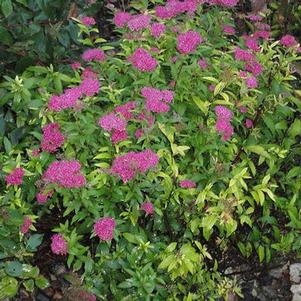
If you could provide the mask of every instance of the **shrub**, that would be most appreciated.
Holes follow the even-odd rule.
[[[219,268],[219,258],[237,248],[244,257],[257,256],[260,262],[268,261],[280,252],[300,252],[299,222],[300,154],[300,91],[295,88],[296,78],[293,74],[293,62],[300,60],[298,43],[286,43],[270,40],[268,31],[258,30],[242,37],[234,36],[235,26],[229,10],[237,1],[214,1],[216,5],[200,4],[195,1],[173,1],[147,9],[147,17],[116,12],[114,20],[123,37],[118,48],[114,48],[103,39],[91,37],[92,27],[80,27],[87,37],[83,42],[96,50],[82,56],[82,67],[78,63],[69,76],[56,72],[51,68],[31,67],[17,80],[8,79],[2,86],[2,91],[28,133],[16,144],[12,146],[12,133],[3,140],[6,150],[1,155],[4,194],[2,198],[2,219],[4,226],[0,233],[0,244],[5,265],[0,271],[13,285],[15,294],[22,270],[22,262],[31,263],[28,252],[11,262],[10,243],[22,250],[28,249],[29,241],[38,235],[39,240],[28,251],[35,252],[41,240],[39,223],[55,210],[63,214],[54,219],[58,224],[51,228],[51,249],[58,256],[65,256],[68,266],[81,273],[85,286],[101,299],[128,300],[211,300],[241,293],[235,280],[224,277]],[[154,34],[153,23],[160,23],[160,34]],[[17,263],[17,274],[5,266]],[[31,234],[36,224],[37,234]],[[30,231],[24,235],[21,229]]]

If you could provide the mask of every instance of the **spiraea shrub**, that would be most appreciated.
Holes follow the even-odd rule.
[[[88,300],[134,300],[215,300],[241,294],[238,282],[224,276],[220,265],[223,258],[237,256],[268,262],[280,254],[295,252],[300,255],[300,204],[301,169],[300,164],[301,92],[298,88],[299,81],[294,65],[301,58],[299,44],[292,35],[284,35],[279,42],[272,39],[270,29],[263,16],[255,15],[245,16],[251,30],[240,36],[236,35],[238,28],[232,16],[238,1],[222,0],[201,1],[195,0],[171,0],[164,3],[160,1],[140,1],[127,11],[114,11],[113,21],[121,39],[111,44],[98,36],[92,19],[77,20],[85,49],[81,57],[73,63],[68,74],[56,72],[56,67],[31,67],[15,79],[8,78],[1,86],[1,92],[7,105],[11,106],[18,129],[24,134],[15,144],[13,132],[5,132],[5,127],[10,125],[10,116],[1,116],[2,143],[1,162],[1,180],[0,287],[1,297],[14,296],[21,285],[30,291],[48,284],[32,261],[41,251],[40,244],[48,243],[48,250],[80,275],[83,287],[91,293],[82,293]],[[40,224],[52,225],[48,232]],[[25,274],[28,267],[36,273]]]

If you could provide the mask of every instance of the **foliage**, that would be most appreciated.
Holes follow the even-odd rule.
[[[295,88],[297,77],[293,74],[292,63],[300,59],[296,47],[286,48],[278,41],[260,39],[260,51],[248,51],[264,69],[256,77],[257,87],[250,88],[246,79],[252,73],[242,74],[245,64],[238,56],[236,46],[246,49],[245,38],[226,34],[223,30],[224,25],[235,25],[230,13],[225,7],[200,5],[194,14],[180,14],[169,19],[159,20],[150,4],[147,12],[152,18],[165,24],[166,30],[158,39],[153,36],[149,28],[132,33],[127,27],[117,29],[123,36],[117,48],[94,35],[95,29],[80,25],[81,42],[85,45],[102,49],[106,54],[105,60],[84,62],[85,66],[65,74],[59,72],[53,67],[30,67],[20,76],[14,79],[7,77],[1,85],[1,102],[7,105],[8,111],[1,112],[0,129],[3,134],[1,158],[1,182],[4,192],[1,198],[0,254],[2,258],[0,291],[5,297],[14,296],[21,282],[30,292],[41,277],[36,267],[29,267],[36,272],[23,278],[23,274],[42,240],[39,222],[56,209],[63,214],[56,226],[51,229],[53,233],[60,233],[68,245],[66,260],[69,267],[81,273],[85,285],[101,300],[215,300],[241,294],[236,280],[224,277],[219,269],[218,254],[224,254],[234,245],[246,258],[257,257],[260,262],[270,262],[273,256],[294,251],[300,256],[300,157],[301,91]],[[111,167],[117,158],[132,151],[137,153],[150,148],[159,158],[159,164],[145,172],[140,172],[131,180],[123,181],[113,173]],[[79,160],[86,183],[82,187],[68,188],[46,179],[45,172],[54,160]],[[96,72],[100,86],[99,93],[90,93],[67,109],[55,111],[49,105],[52,96],[66,94],[66,88],[82,87],[88,72],[93,80]],[[130,101],[137,102],[126,121],[128,136],[115,144],[109,131],[97,120],[114,111],[115,117],[124,121],[124,115],[113,110]],[[65,139],[55,152],[33,153],[44,138],[41,128],[52,122],[58,123]],[[164,103],[165,113],[147,112],[143,95],[145,86],[158,89],[173,91],[173,101]],[[186,54],[178,52],[177,39],[179,33],[194,31],[200,34],[202,41]],[[93,228],[96,221],[104,217],[114,218],[116,225],[112,239],[100,240]],[[138,71],[133,65],[140,65],[144,58],[135,59],[133,54],[138,47],[145,48],[158,63],[152,72]],[[22,185],[6,185],[5,177],[17,167],[24,168],[25,174]],[[39,234],[23,234],[19,231],[25,215],[34,221],[30,229]],[[228,131],[232,126],[234,131],[226,140],[218,131],[217,123],[224,120]],[[38,204],[36,196],[42,189],[53,192],[47,202]],[[141,209],[144,202],[152,202],[155,211],[148,214]],[[135,10],[147,10],[147,1],[132,4]],[[66,180],[73,173],[58,173],[51,176]],[[133,161],[129,168],[137,172],[139,164]],[[152,118],[154,122],[139,117],[140,112]],[[199,59],[205,59],[208,66],[199,65]],[[150,103],[158,103],[156,96],[152,96]],[[223,113],[218,115],[218,106],[222,106]],[[138,128],[143,135],[134,136]],[[223,114],[232,114],[230,121]],[[183,46],[191,47],[193,40]],[[246,123],[247,118],[252,121],[251,125]]]

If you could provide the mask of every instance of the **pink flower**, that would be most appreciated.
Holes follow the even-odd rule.
[[[56,234],[51,237],[51,249],[54,254],[59,255],[66,255],[68,251],[68,247],[67,242],[63,237],[61,234]]]
[[[245,40],[246,47],[256,52],[259,52],[260,50],[260,49],[258,45],[257,39],[254,37],[247,36]]]
[[[154,212],[154,207],[152,203],[148,201],[149,202],[144,202],[141,206],[141,210],[144,210],[146,214],[146,216],[148,215],[152,215]]]
[[[261,31],[257,31],[252,35],[256,38],[260,38],[264,40],[268,40],[270,38],[271,34],[271,32],[270,31],[262,30]]]
[[[255,25],[258,30],[266,31],[270,31],[271,30],[271,26],[269,24],[260,22],[256,22]]]
[[[165,28],[166,28],[164,24],[160,23],[155,23],[151,25],[151,35],[156,38],[158,38],[165,32]]]
[[[239,109],[240,113],[246,113],[247,112],[247,108],[245,106],[241,106]]]
[[[180,181],[180,187],[183,188],[196,188],[196,183],[194,181],[188,180],[184,180]]]
[[[101,62],[105,60],[105,55],[104,51],[100,49],[95,48],[93,49],[88,49],[85,51],[84,52],[81,57],[82,57],[82,59],[88,62],[95,61],[99,61]]]
[[[199,59],[198,61],[198,65],[199,65],[201,69],[207,69],[208,68],[208,64],[206,60],[204,59]]]
[[[169,111],[170,107],[167,103],[169,103],[173,100],[174,94],[172,91],[166,90],[161,90],[150,87],[143,87],[141,91],[142,97],[143,95],[146,99],[146,110],[152,112],[159,113],[163,113]]]
[[[132,64],[134,67],[140,71],[146,72],[150,72],[156,69],[156,68],[158,64],[157,62],[145,49],[141,48],[137,48],[134,52],[128,59]]]
[[[82,23],[86,26],[91,26],[96,24],[96,22],[94,18],[92,17],[85,16],[80,19]]]
[[[114,130],[112,134],[112,137],[111,137],[113,144],[117,144],[118,142],[125,141],[128,137],[127,131],[125,130],[120,131],[118,130]]]
[[[22,224],[20,229],[21,233],[26,234],[29,230],[30,226],[32,225],[32,221],[31,218],[30,218],[26,216],[24,219],[23,224]]]
[[[294,36],[290,35],[286,35],[282,37],[280,41],[281,44],[286,47],[292,47],[297,45],[298,43]]]
[[[216,130],[218,133],[223,135],[223,140],[225,141],[230,139],[233,134],[234,133],[233,128],[229,120],[221,119],[217,119],[216,124]]]
[[[143,129],[138,129],[135,131],[135,135],[136,139],[138,139],[142,137],[144,133]]]
[[[236,6],[239,1],[240,0],[218,0],[219,4],[227,7],[232,7]]]
[[[59,124],[55,123],[51,123],[47,125],[46,125],[42,128],[43,134],[41,145],[41,149],[44,151],[52,153],[56,152],[58,148],[59,148],[63,145],[64,141],[64,137],[60,131],[60,127]]]
[[[216,124],[215,126],[216,130],[218,133],[223,135],[223,140],[225,141],[229,139],[230,139],[234,132],[231,123],[231,119],[233,118],[233,114],[230,110],[223,106],[217,106],[215,107],[215,111],[217,118]]]
[[[246,84],[249,89],[252,89],[257,87],[258,86],[257,82],[256,77],[252,76],[250,78],[249,76],[246,80]]]
[[[214,92],[216,86],[214,84],[210,84],[208,87],[209,91]]]
[[[155,120],[153,116],[151,115],[147,115],[143,112],[141,112],[137,117],[137,119],[143,121],[147,121],[147,123],[148,127],[152,127],[154,123]]]
[[[71,65],[71,68],[74,70],[76,70],[80,68],[81,66],[80,62],[76,61],[77,62],[73,62]]]
[[[151,18],[151,16],[147,15],[137,15],[135,16],[134,16],[129,20],[127,24],[130,30],[133,31],[138,31],[142,29],[148,28],[150,24]]]
[[[263,71],[263,66],[257,62],[255,61],[251,61],[253,62],[246,63],[245,67],[247,71],[252,73],[255,77],[262,73]]]
[[[49,191],[45,193],[45,191],[41,191],[36,194],[37,201],[41,204],[44,204],[47,200],[49,198],[52,196],[54,191],[52,190],[50,191]]]
[[[250,15],[246,17],[248,19],[255,22],[261,21],[263,18],[262,16],[256,15]]]
[[[109,217],[104,217],[104,218],[97,220],[95,224],[94,225],[94,231],[95,233],[101,240],[108,241],[113,239],[113,232],[115,228],[116,224],[115,220],[113,218]]]
[[[78,188],[83,186],[87,183],[85,177],[81,174],[80,170],[81,166],[79,162],[75,160],[67,161],[65,160],[60,161],[53,161],[43,175],[43,180],[44,178],[45,183],[53,183],[66,188]]]
[[[127,123],[125,120],[119,117],[114,113],[110,113],[106,115],[105,115],[99,119],[98,124],[101,127],[105,130],[110,132],[114,130],[120,131],[124,131],[126,127]]]
[[[100,86],[98,79],[92,78],[85,78],[80,85],[79,88],[82,94],[83,94],[90,97],[95,96],[93,95],[98,94]]]
[[[253,121],[251,119],[246,119],[245,122],[246,129],[247,128],[249,129],[253,127]]]
[[[69,108],[74,107],[76,103],[80,98],[82,95],[81,89],[78,88],[80,87],[75,87],[67,89],[66,89],[63,94],[59,96],[55,95],[53,95],[50,99],[48,103],[48,109],[54,111],[58,112],[65,109]]]
[[[195,51],[197,47],[202,41],[202,39],[199,33],[194,31],[187,31],[187,32],[179,34],[177,40],[177,48],[180,53],[185,54],[191,53]]]
[[[235,33],[236,32],[234,27],[228,25],[224,25],[223,28],[223,32],[229,35],[234,35]]]
[[[125,26],[132,17],[132,15],[126,12],[122,12],[120,11],[116,13],[114,17],[113,21],[116,26],[120,28],[125,27]]]
[[[88,67],[84,69],[81,74],[81,78],[84,79],[90,78],[95,79],[99,78],[98,77],[97,73],[95,73],[91,67]]]
[[[235,50],[235,59],[239,61],[243,61],[248,62],[253,61],[255,60],[255,56],[251,53],[245,50],[241,49],[238,47],[236,47]]]
[[[215,111],[216,115],[219,119],[231,120],[233,118],[233,114],[232,111],[231,111],[227,108],[223,106],[219,105],[215,107]]]
[[[119,175],[124,183],[125,183],[134,178],[138,172],[143,174],[149,169],[156,166],[159,161],[159,157],[155,153],[150,150],[146,150],[141,152],[135,153],[137,152],[130,152],[124,155],[122,155],[114,159],[111,170],[112,173]]]
[[[21,185],[23,181],[24,171],[22,168],[15,168],[10,174],[5,177],[7,185]]]
[[[31,155],[34,157],[38,157],[40,153],[40,149],[38,148],[34,149],[33,148]]]
[[[115,109],[115,111],[121,114],[124,118],[128,120],[133,118],[133,114],[132,111],[135,110],[136,106],[136,103],[133,101],[131,101],[127,103],[126,104],[117,106]]]

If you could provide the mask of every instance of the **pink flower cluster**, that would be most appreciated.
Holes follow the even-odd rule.
[[[75,160],[69,161],[63,160],[61,161],[56,161],[52,162],[43,175],[43,179],[46,184],[53,183],[63,187],[70,188],[78,188],[83,186],[87,183],[85,177],[81,174],[80,169],[81,167],[79,162]]]
[[[156,69],[156,68],[158,64],[156,60],[148,53],[148,51],[143,48],[137,48],[131,56],[129,56],[128,60],[131,62],[134,67],[140,71],[145,72],[150,72]]]
[[[159,161],[159,157],[155,153],[148,149],[141,152],[134,152],[132,151],[124,155],[122,155],[114,159],[111,169],[112,173],[120,176],[123,182],[125,183],[134,178],[138,172],[143,174],[149,169],[156,166]]]
[[[80,19],[82,23],[86,26],[92,26],[96,24],[96,22],[94,18],[92,17],[85,16]]]
[[[142,96],[146,98],[146,110],[151,112],[160,113],[168,112],[170,108],[168,104],[168,103],[172,102],[174,95],[173,91],[167,90],[161,90],[150,87],[145,87],[141,89],[141,92]]]
[[[198,61],[198,65],[199,65],[201,69],[207,69],[208,68],[208,64],[206,60],[204,59],[199,59]]]
[[[231,123],[231,119],[233,118],[233,114],[230,110],[223,106],[219,106],[221,105],[215,107],[215,113],[217,117],[216,126],[215,126],[218,133],[221,133],[219,134],[223,135],[223,140],[225,141],[230,139],[234,132]]]
[[[22,168],[15,168],[10,174],[5,177],[7,185],[21,185],[23,181],[24,171]]]
[[[156,16],[162,19],[170,19],[177,16],[178,15],[184,13],[192,13],[196,11],[198,6],[198,1],[196,0],[186,0],[182,1],[176,0],[170,0],[165,4],[167,5],[163,6],[159,5],[155,7],[155,10]]]
[[[91,97],[99,92],[99,83],[98,79],[93,76],[94,72],[90,73],[86,75],[82,82],[79,86],[66,89],[62,95],[53,95],[50,99],[48,103],[48,109],[54,111],[58,112],[65,109],[72,108],[76,108],[78,102],[79,102],[80,98],[86,95]]]
[[[177,40],[177,48],[180,53],[185,54],[191,53],[195,51],[197,47],[202,41],[202,39],[199,33],[194,31],[187,31],[187,32],[179,34]]]
[[[94,225],[94,231],[95,233],[101,240],[108,241],[113,239],[113,232],[115,228],[116,224],[115,220],[113,218],[109,217],[104,217],[104,218],[97,220],[95,224]]]
[[[166,26],[164,24],[160,23],[153,23],[151,26],[151,35],[156,38],[158,38],[165,32]]]
[[[26,216],[24,219],[23,224],[22,224],[20,229],[21,233],[26,234],[29,230],[30,226],[32,225],[32,221],[31,218],[30,218]]]
[[[132,15],[126,12],[118,11],[115,15],[113,21],[116,26],[120,28],[121,28],[125,27],[130,20],[131,20],[132,16]]]
[[[294,36],[290,35],[286,34],[288,35],[283,36],[280,40],[280,43],[284,46],[289,48],[292,47],[296,46],[298,43]]]
[[[234,27],[228,25],[224,25],[223,28],[223,32],[226,34],[230,35],[234,35],[235,33],[236,32]]]
[[[96,48],[92,48],[94,49],[89,49],[85,50],[83,54],[82,55],[82,59],[85,61],[89,62],[93,61],[97,61],[101,62],[105,60],[105,54],[103,50]]]
[[[98,124],[101,127],[105,130],[112,133],[112,142],[115,144],[128,138],[128,135],[126,130],[127,122],[126,120],[133,118],[133,114],[132,112],[136,107],[136,103],[132,101],[122,105],[118,106],[115,108],[115,112],[112,112],[106,115],[105,115],[99,119]],[[120,118],[117,114],[121,114]]]
[[[142,203],[141,208],[141,210],[145,211],[146,215],[152,215],[154,212],[154,208],[153,204],[150,201]]]
[[[37,200],[40,204],[44,204],[48,199],[49,198],[53,195],[54,191],[53,190],[46,192],[43,190],[39,192],[36,195]]]
[[[128,28],[132,31],[138,31],[149,27],[150,26],[151,16],[147,15],[145,15],[141,14],[141,15],[132,16],[130,20],[127,22]]]
[[[196,183],[194,181],[188,180],[182,180],[181,182],[180,180],[180,184],[179,182],[181,188],[196,188]]]
[[[59,124],[55,123],[50,123],[42,128],[43,134],[41,145],[41,149],[44,151],[52,153],[56,152],[57,149],[63,145],[64,141],[64,137],[62,133],[60,132],[60,128]]]
[[[59,255],[66,255],[68,251],[68,246],[67,242],[63,237],[61,234],[56,234],[51,237],[51,249],[54,254]]]

